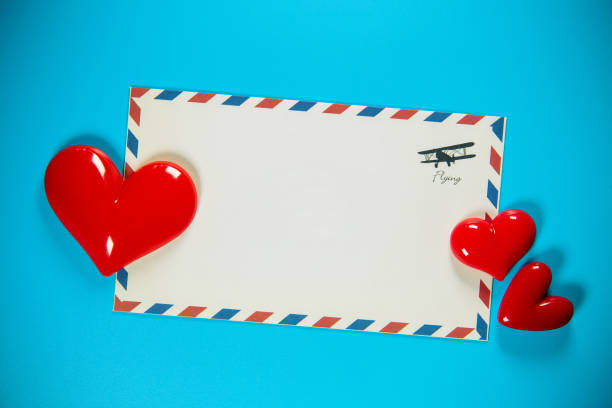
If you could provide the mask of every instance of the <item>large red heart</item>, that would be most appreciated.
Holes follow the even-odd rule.
[[[168,162],[153,162],[144,166],[124,180],[112,161],[105,153],[91,146],[78,145],[68,147],[57,154],[48,165],[44,181],[47,198],[53,210],[63,224],[84,249],[104,276],[109,276],[131,262],[164,245],[178,236],[187,228],[195,214],[197,203],[197,194],[195,186],[189,175],[178,165]]]
[[[450,243],[453,253],[462,263],[490,274],[499,281],[503,280],[512,267],[525,255],[534,242],[536,231],[535,223],[527,213],[519,210],[507,210],[502,212],[490,222],[476,218],[470,218],[461,222],[452,230]]]
[[[571,320],[573,313],[573,305],[568,299],[557,296],[546,296],[552,277],[551,271],[546,264],[538,262],[532,262],[520,269],[508,287],[501,302],[498,314],[498,321],[505,326],[517,329],[534,331],[555,329],[563,326]]]

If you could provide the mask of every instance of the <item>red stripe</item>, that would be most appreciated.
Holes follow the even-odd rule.
[[[403,109],[399,109],[395,114],[391,116],[391,118],[398,119],[409,119],[415,114],[419,111],[417,110]]]
[[[465,115],[456,123],[460,124],[473,125],[477,123],[483,118],[484,118],[484,115]]]
[[[340,320],[342,319],[338,317],[323,317],[313,325],[313,327],[328,328],[330,328]]]
[[[248,317],[245,321],[250,322],[256,322],[260,323],[263,322],[273,314],[272,312],[268,312],[256,311]]]
[[[256,105],[256,107],[263,108],[268,108],[270,109],[276,107],[279,103],[283,101],[282,99],[266,98],[265,98]]]
[[[206,103],[216,94],[204,93],[197,93],[188,100],[190,102]]]
[[[133,98],[141,97],[143,95],[149,90],[148,88],[144,88],[132,87],[131,89],[130,96]]]
[[[129,112],[129,116],[135,121],[138,126],[140,125],[140,118],[141,110],[139,106],[136,103],[132,97],[130,100]]]
[[[480,281],[479,296],[479,297],[488,309],[490,305],[490,300],[491,292],[490,290],[482,280]]]
[[[323,113],[338,114],[340,114],[347,110],[351,105],[341,104],[331,104],[327,109],[323,111]]]
[[[133,170],[129,165],[127,162],[125,162],[124,167],[124,179],[125,179],[133,174],[134,171]]]
[[[409,323],[395,322],[389,322],[385,327],[380,330],[380,332],[387,333],[397,333],[407,326],[408,324]]]
[[[446,335],[447,338],[464,338],[471,333],[474,329],[475,328],[456,327],[456,328],[452,330],[449,334]]]
[[[206,309],[206,307],[192,306],[188,306],[188,307],[178,314],[178,316],[191,317],[196,317]]]
[[[499,174],[500,174],[501,168],[501,158],[500,156],[492,146],[491,145],[490,159],[490,163],[494,170]]]
[[[132,311],[135,307],[139,305],[141,302],[127,301],[122,301],[116,296],[115,295],[114,304],[114,311],[128,312]]]

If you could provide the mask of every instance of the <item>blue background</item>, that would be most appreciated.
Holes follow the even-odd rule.
[[[480,2],[312,1],[228,1],[182,3],[131,1],[122,3],[4,2],[0,5],[1,160],[2,224],[0,322],[0,407],[221,407],[437,405],[444,406],[603,406],[612,404],[610,334],[611,283],[609,202],[612,195],[609,124],[612,111],[612,7],[610,2]],[[527,258],[549,263],[554,275],[551,293],[567,296],[577,307],[572,323],[560,330],[540,333],[513,331],[493,322],[488,343],[112,313],[114,278],[103,278],[54,216],[44,197],[42,181],[46,164],[61,147],[76,142],[92,143],[108,152],[116,163],[123,162],[129,85],[435,110],[508,116],[501,209],[516,207],[529,211],[538,223],[538,238]],[[494,317],[514,270],[504,282],[495,284],[491,311]]]

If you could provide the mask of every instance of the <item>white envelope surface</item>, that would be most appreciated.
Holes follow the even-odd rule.
[[[170,160],[186,168],[198,187],[198,209],[191,226],[176,240],[126,267],[117,274],[114,310],[118,311],[442,337],[487,340],[492,279],[485,274],[459,264],[449,251],[450,230],[465,217],[495,217],[499,198],[505,122],[503,117],[291,100],[156,89],[131,88],[126,155],[126,175],[153,160]]]

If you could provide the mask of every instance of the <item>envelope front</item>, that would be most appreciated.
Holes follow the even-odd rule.
[[[503,117],[180,91],[131,88],[125,167],[126,177],[145,164],[157,160],[170,160],[184,167],[194,179],[198,192],[198,209],[192,225],[176,240],[126,267],[117,274],[114,309],[118,311],[364,331],[482,340],[487,340],[492,279],[487,275],[457,263],[450,251],[449,238],[453,226],[466,217],[495,217],[498,207],[505,126]]]

